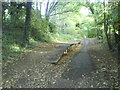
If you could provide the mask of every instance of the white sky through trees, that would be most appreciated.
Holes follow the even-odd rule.
[[[45,13],[45,12],[47,4],[48,1],[50,2],[57,1],[57,0],[33,0],[34,4],[34,8],[36,9],[36,4],[38,1],[38,8],[40,11],[40,2],[42,2],[41,9],[41,13],[44,17]],[[61,2],[76,2],[74,1],[81,2],[88,2],[92,3],[101,2],[105,2],[103,1],[108,2],[108,0],[59,0]],[[80,13],[82,13],[86,15],[88,15],[89,11],[87,8],[83,7],[80,11]]]

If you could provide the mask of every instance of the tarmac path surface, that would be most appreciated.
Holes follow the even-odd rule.
[[[87,73],[89,73],[95,70],[95,69],[94,65],[95,66],[92,62],[88,52],[90,44],[91,44],[90,39],[83,39],[81,43],[82,44],[82,48],[81,48],[80,52],[76,53],[78,54],[76,55],[72,58],[70,63],[68,67],[64,72],[63,74],[62,72],[62,77],[56,82],[57,83],[53,85],[53,87],[60,88],[62,87],[67,88],[72,87],[70,88],[74,87],[77,81],[77,79],[78,79],[83,75]]]
[[[34,49],[26,51],[24,54],[20,55],[20,58],[14,62],[5,67],[3,67],[2,72],[2,87],[5,88],[94,88],[104,88],[115,87],[119,87],[118,80],[118,66],[117,59],[107,50],[99,43],[97,39],[91,38],[85,38],[87,39],[82,39],[81,44],[71,45],[74,42],[64,43],[50,43],[36,44],[34,48]],[[60,59],[60,63],[54,64],[50,63],[57,60]],[[65,55],[64,54],[68,48],[69,46],[69,49]]]

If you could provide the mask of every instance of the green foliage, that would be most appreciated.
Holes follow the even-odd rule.
[[[56,27],[53,23],[49,22],[49,32],[52,33],[56,33]]]
[[[32,24],[31,37],[33,37],[33,39],[37,40],[44,41],[45,36],[48,31],[47,26],[47,22],[43,21],[40,19],[36,19],[36,21],[33,21]]]
[[[11,60],[9,61],[13,60],[16,55],[20,54],[21,50],[20,45],[21,41],[19,37],[20,37],[19,34],[15,33],[11,32],[4,32],[2,36],[3,40],[2,41],[2,45],[3,53],[2,51],[3,55],[2,53],[3,59],[3,61],[8,61]],[[16,39],[16,34],[17,34],[17,38]]]
[[[59,42],[62,41],[60,42],[66,41],[70,41],[76,38],[75,37],[74,35],[66,34],[57,34],[59,33],[55,34],[53,38],[54,40],[54,42]]]
[[[107,32],[109,40],[113,40],[114,41],[114,37],[113,39],[115,33],[118,33],[119,26],[118,10],[118,4],[117,2],[113,3],[111,3],[105,7],[104,7],[103,3],[88,3],[68,2],[60,2],[57,6],[57,7],[53,9],[53,11],[49,16],[49,21],[45,19],[45,17],[41,15],[40,10],[36,10],[33,8],[32,7],[31,25],[32,23],[30,34],[29,40],[30,38],[30,43],[52,42],[64,41],[68,41],[77,39],[86,38],[93,38],[97,37],[105,42],[106,38],[104,31],[104,24],[106,19],[107,21],[108,25],[108,29]],[[5,29],[3,33],[3,58],[9,57],[13,57],[15,55],[11,55],[11,52],[20,52],[21,50],[20,46],[21,46],[23,38],[23,32],[25,25],[25,13],[26,8],[24,5],[24,3],[14,3],[16,5],[11,7],[9,2],[3,4],[3,21]],[[85,11],[85,13],[84,14],[84,9],[89,11],[88,16]],[[106,18],[105,20],[104,17],[104,13],[106,14]],[[21,7],[22,4],[23,4],[24,7]],[[8,10],[8,12],[5,12],[5,10]],[[106,8],[106,11],[103,10]],[[83,9],[83,12],[80,11]],[[114,42],[113,41],[113,44],[114,46]]]
[[[56,33],[56,29],[55,25],[50,22],[48,22],[48,21],[43,19],[39,16],[39,12],[33,11],[34,15],[33,13],[32,20],[32,25],[31,36],[34,40],[39,41],[47,42],[51,42],[51,33]]]
[[[15,57],[19,55],[22,51],[21,47],[22,41],[23,32],[24,26],[25,8],[22,8],[22,3],[15,3],[14,2],[15,6],[11,6],[10,3],[5,2],[1,4],[3,4],[3,18],[1,19],[3,19],[2,23],[3,21],[3,26],[2,41],[2,49],[3,49],[2,53],[3,61],[10,61],[15,60]]]

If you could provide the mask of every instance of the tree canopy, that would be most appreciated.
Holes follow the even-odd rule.
[[[107,42],[108,46],[110,50],[116,50],[120,51],[120,44],[119,46],[120,38],[120,21],[119,23],[120,15],[119,11],[120,7],[120,2],[94,1],[90,0],[78,2],[62,2],[59,0],[50,0],[39,2],[39,0],[35,1],[37,2],[2,2],[2,19],[3,27],[2,25],[3,35],[3,49],[10,51],[15,49],[12,49],[12,46],[17,46],[15,47],[20,49],[18,49],[19,51],[22,46],[26,47],[25,46],[31,43],[38,42],[54,42],[63,41],[78,40],[76,39],[81,40],[81,38],[97,38],[101,40],[101,42]]]

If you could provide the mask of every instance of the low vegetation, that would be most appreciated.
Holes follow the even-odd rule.
[[[3,27],[2,25],[3,37],[2,45],[3,51],[3,61],[9,61],[13,60],[16,56],[29,47],[35,43],[47,43],[60,42],[64,42],[74,40],[81,40],[81,38],[96,38],[100,39],[101,42],[106,43],[107,43],[110,50],[113,51],[120,52],[120,35],[119,28],[120,30],[119,23],[119,19],[120,13],[118,12],[120,8],[120,2],[68,2],[61,2],[58,0],[54,1],[54,0],[51,2],[22,2],[2,2],[2,9],[3,7],[2,14],[2,19]],[[43,4],[45,5],[43,8]]]

